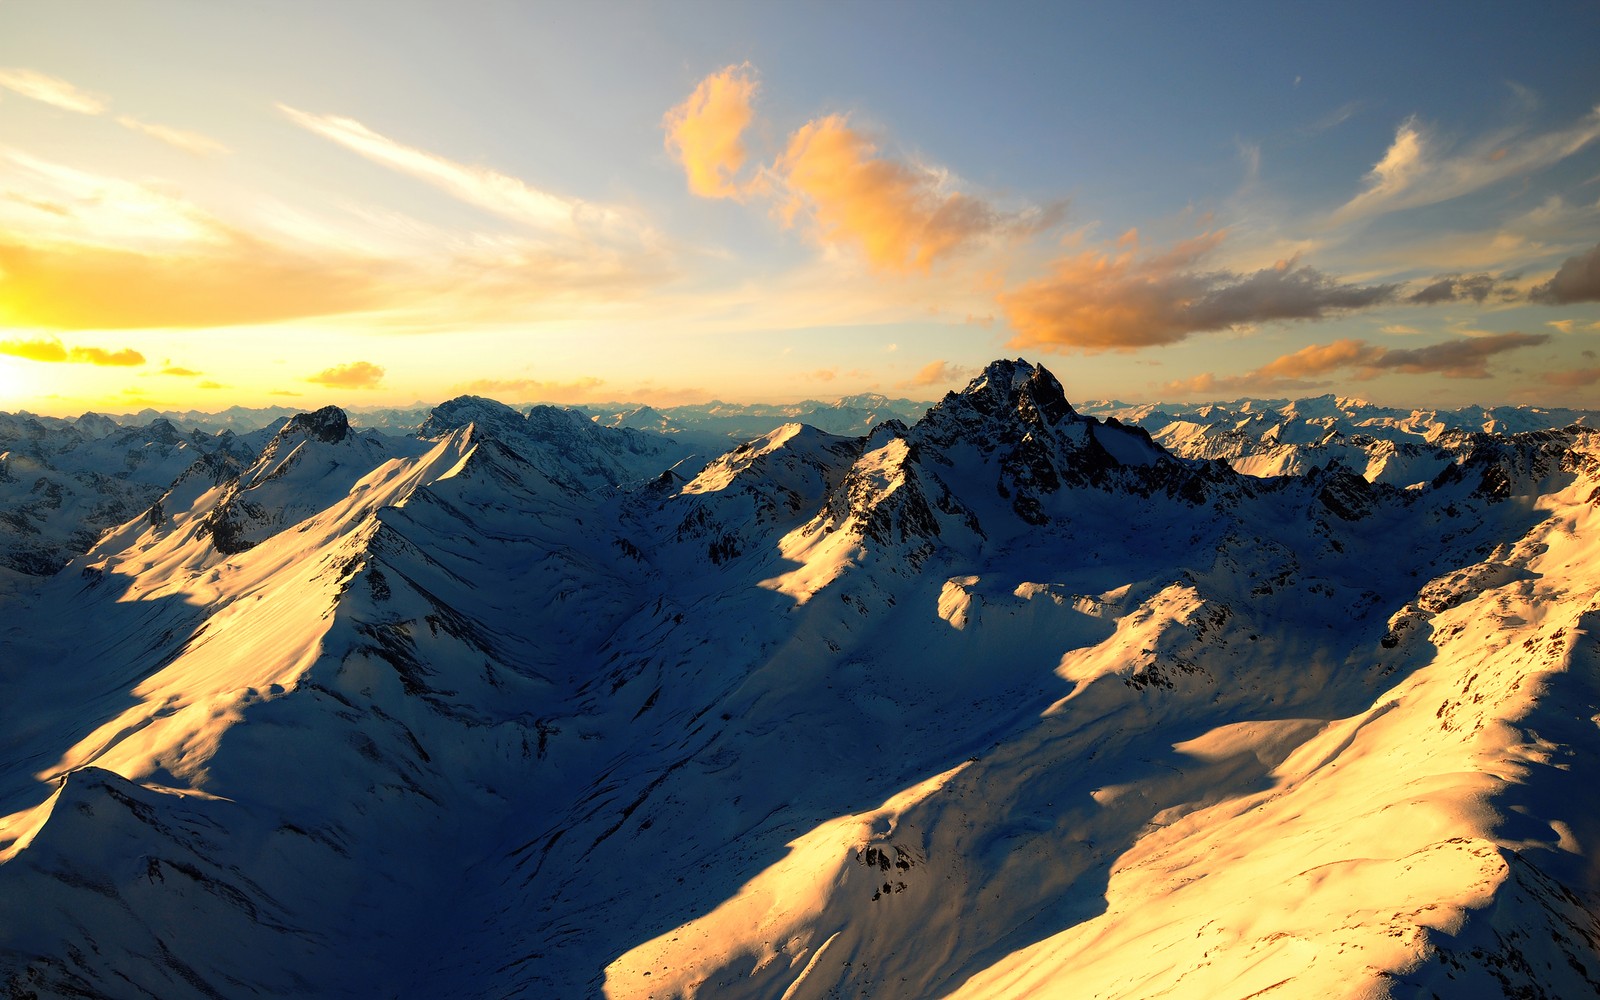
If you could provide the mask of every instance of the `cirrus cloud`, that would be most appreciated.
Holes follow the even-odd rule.
[[[26,68],[0,68],[0,87],[29,98],[65,110],[88,115],[97,115],[104,112],[106,104],[96,96],[83,92],[66,81]]]
[[[1499,181],[1545,168],[1583,149],[1600,136],[1600,106],[1570,126],[1530,137],[1519,130],[1506,130],[1483,136],[1457,151],[1448,150],[1414,116],[1401,123],[1385,155],[1367,172],[1362,190],[1332,214],[1331,221],[1337,224],[1409,208],[1435,204],[1475,192]]]
[[[228,147],[222,143],[201,134],[145,121],[126,115],[116,117],[118,125],[142,133],[183,151],[199,156],[207,156],[229,152]]]

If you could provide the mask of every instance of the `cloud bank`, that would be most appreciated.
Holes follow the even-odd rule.
[[[111,351],[96,347],[75,347],[68,349],[57,341],[36,340],[32,341],[0,341],[0,354],[46,363],[72,363],[102,366],[128,367],[146,364],[146,358],[136,350],[130,349]]]
[[[1551,335],[1513,332],[1488,336],[1459,338],[1412,349],[1391,349],[1359,339],[1344,339],[1326,344],[1314,344],[1278,358],[1259,368],[1237,376],[1219,376],[1209,373],[1165,384],[1164,391],[1186,395],[1197,395],[1221,392],[1260,392],[1299,391],[1323,387],[1329,383],[1316,380],[1327,375],[1362,381],[1393,373],[1418,375],[1429,374],[1451,379],[1484,379],[1492,377],[1488,367],[1491,358],[1506,352],[1548,343]]]
[[[1202,268],[1203,261],[1219,244],[1223,235],[1214,233],[1181,243],[1162,253],[1144,257],[1132,244],[1131,233],[1115,253],[1093,250],[1056,259],[1047,277],[1028,282],[1000,295],[1000,302],[1016,334],[1008,346],[1056,351],[1122,351],[1180,342],[1192,334],[1224,330],[1268,321],[1313,320],[1390,301],[1400,287],[1394,284],[1360,285],[1345,283],[1292,260],[1248,274]]]
[[[1546,304],[1568,304],[1590,301],[1600,301],[1600,243],[1587,252],[1568,258],[1551,279],[1533,288],[1529,294],[1533,301]]]

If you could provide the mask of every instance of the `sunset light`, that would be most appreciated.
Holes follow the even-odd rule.
[[[412,2],[388,8],[381,39],[351,13],[301,3],[226,12],[155,3],[99,9],[11,1],[0,12],[0,341],[65,345],[65,361],[30,355],[8,404],[52,414],[200,405],[225,384],[231,403],[346,399],[317,374],[360,362],[384,374],[344,385],[361,405],[442,399],[476,385],[510,401],[602,402],[824,397],[860,391],[937,396],[1001,353],[1062,356],[1074,394],[1135,400],[1328,392],[1412,404],[1585,402],[1597,392],[1600,76],[1554,5],[1519,13],[1488,5],[1441,24],[1419,12],[1385,11],[1385,31],[1357,42],[1359,14],[1312,27],[1283,7],[1232,19],[1195,11],[921,9],[902,26],[898,7],[692,5],[687,10],[529,5],[462,12]],[[1312,370],[1287,359],[1349,341],[1380,351],[1444,352],[1484,337],[1481,367],[1328,365]],[[142,356],[112,374],[79,351]],[[1455,54],[1495,51],[1469,74]],[[1217,31],[1223,50],[1192,43]]]
[[[0,0],[0,997],[592,1000],[1473,1000],[1600,995],[1600,0],[1211,0]]]

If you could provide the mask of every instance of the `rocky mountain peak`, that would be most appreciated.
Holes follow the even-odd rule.
[[[303,434],[309,439],[327,443],[336,443],[345,439],[351,431],[347,415],[340,407],[330,405],[314,411],[299,413],[289,418],[279,432],[279,436],[286,436],[297,433]]]
[[[167,418],[159,417],[149,423],[146,429],[146,436],[151,442],[170,446],[178,444],[182,438],[175,426]]]
[[[1001,359],[991,363],[959,393],[950,393],[931,411],[930,416],[941,412],[966,412],[988,418],[1002,418],[1015,414],[1029,427],[1052,426],[1078,417],[1066,399],[1062,387],[1053,374],[1041,366],[1036,366],[1022,359],[1008,360]]]
[[[424,439],[438,437],[470,424],[475,424],[481,429],[498,431],[520,430],[524,422],[522,415],[512,407],[492,399],[465,394],[436,405],[415,433]]]

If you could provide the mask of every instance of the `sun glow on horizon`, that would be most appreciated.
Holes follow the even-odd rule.
[[[1100,19],[1072,9],[983,18],[1005,59],[970,52],[970,18],[928,8],[917,55],[901,52],[899,19],[807,3],[731,11],[683,38],[677,16],[641,3],[627,17],[515,5],[504,19],[462,18],[444,33],[426,4],[397,3],[355,73],[343,48],[304,41],[341,37],[359,17],[317,5],[196,17],[174,0],[98,8],[94,18],[26,0],[0,5],[0,338],[11,346],[0,406],[52,413],[330,401],[356,406],[446,399],[475,387],[554,402],[784,401],[865,393],[937,396],[991,360],[1024,353],[1062,373],[1076,397],[1132,400],[1357,395],[1390,405],[1592,404],[1600,388],[1600,224],[1591,183],[1600,169],[1600,71],[1559,12],[1491,11],[1443,27],[1409,11],[1398,16],[1430,46],[1371,36],[1358,15],[1317,26],[1345,44],[1305,51],[1306,26],[1224,17],[1253,62],[1242,75],[1184,42],[1217,15],[1119,10]],[[1495,78],[1463,73],[1454,52],[1502,45]],[[502,48],[515,37],[555,41],[535,65]],[[840,57],[817,69],[819,41]]]

